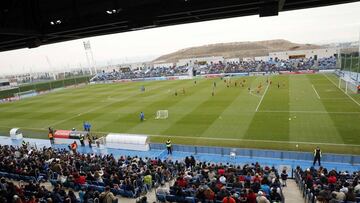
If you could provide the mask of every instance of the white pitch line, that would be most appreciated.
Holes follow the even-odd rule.
[[[263,111],[259,111],[257,112],[264,113],[301,113],[318,114],[360,114],[360,112],[335,112],[319,111],[286,111],[270,110],[261,110]]]
[[[177,138],[197,139],[208,140],[217,140],[236,141],[240,141],[259,142],[274,143],[293,144],[302,144],[319,145],[338,146],[345,146],[356,147],[360,147],[360,145],[352,144],[347,144],[327,143],[320,143],[312,142],[292,141],[284,141],[268,140],[264,140],[246,139],[226,138],[207,137],[203,137],[183,136],[179,136],[159,135],[149,135],[147,136],[154,137],[161,137],[170,138],[168,137]],[[39,130],[44,130],[41,128],[30,128],[17,126],[22,129],[29,129],[34,130],[38,129]],[[112,133],[110,132],[92,131],[92,133],[96,133],[107,134]],[[4,126],[0,126],[1,127],[6,127]]]
[[[259,103],[258,104],[256,109],[255,112],[257,112],[260,106],[267,91],[269,87],[269,83],[268,86],[266,88],[264,93],[261,98]]]
[[[316,94],[318,99],[321,99],[319,95],[314,86],[313,84],[312,87]]]
[[[337,86],[337,84],[336,84],[330,79],[329,79],[327,75],[323,74],[330,82],[334,84],[334,86],[341,90],[344,94],[348,96],[351,100],[359,106],[360,106],[360,103],[358,102],[352,97],[348,94],[342,89]]]

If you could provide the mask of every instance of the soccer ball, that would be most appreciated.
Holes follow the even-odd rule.
[[[289,118],[289,122],[291,119],[292,118]]]

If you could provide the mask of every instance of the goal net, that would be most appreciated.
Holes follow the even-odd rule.
[[[341,77],[340,76],[339,81],[338,87],[344,90],[346,92],[344,93],[354,94],[358,93],[358,84],[354,81],[351,79],[343,77]]]
[[[156,112],[156,116],[155,119],[167,119],[168,117],[168,110],[159,110]]]
[[[21,97],[19,98],[30,96],[32,96],[36,94],[36,91],[34,90],[31,90],[27,91],[15,93],[14,94],[15,97]]]

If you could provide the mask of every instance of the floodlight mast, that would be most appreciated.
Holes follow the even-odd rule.
[[[97,70],[94,58],[91,47],[90,42],[88,39],[87,41],[83,41],[83,43],[85,51],[87,61],[89,68],[90,73],[92,76],[93,72],[92,70],[94,67],[95,73],[96,75],[97,71]],[[91,56],[91,60],[90,58]]]

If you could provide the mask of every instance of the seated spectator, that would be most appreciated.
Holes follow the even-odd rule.
[[[227,196],[223,198],[222,203],[236,203],[235,199],[229,194]]]
[[[354,188],[354,192],[359,195],[360,195],[360,178],[357,182],[357,184]]]
[[[282,200],[281,196],[278,192],[276,188],[274,188],[271,190],[270,197],[271,202],[275,203],[276,202],[281,202]]]
[[[257,197],[256,198],[256,202],[259,203],[270,203],[270,202],[265,196],[265,194],[261,191],[259,191]]]
[[[112,192],[110,191],[110,187],[108,186],[107,185],[104,192],[100,194],[99,199],[101,203],[113,203],[114,200],[116,200],[116,198]]]

